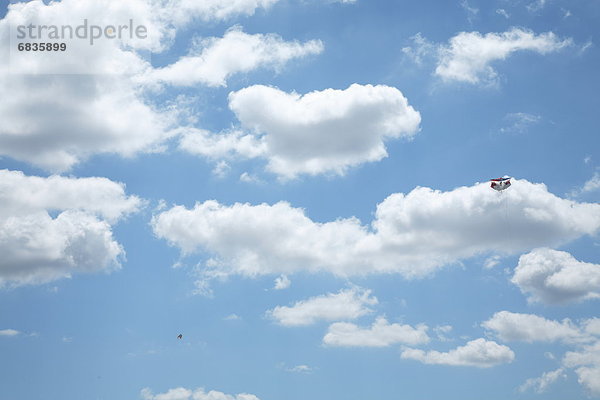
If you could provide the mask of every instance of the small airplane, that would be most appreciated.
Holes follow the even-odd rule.
[[[505,176],[501,178],[490,179],[491,183],[490,187],[495,190],[500,191],[504,190],[511,186],[510,177],[506,176]]]

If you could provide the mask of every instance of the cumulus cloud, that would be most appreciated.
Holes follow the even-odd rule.
[[[11,94],[0,98],[0,114],[8,116],[0,121],[0,153],[54,172],[66,171],[95,154],[110,153],[129,158],[138,154],[164,151],[169,140],[182,133],[180,126],[187,106],[179,102],[175,105],[151,95],[157,88],[157,80],[173,84],[190,84],[198,82],[222,86],[229,75],[260,67],[279,68],[289,59],[320,52],[323,44],[315,40],[306,43],[286,42],[274,35],[248,35],[235,28],[221,38],[206,39],[193,49],[198,52],[165,67],[154,69],[146,56],[150,51],[161,52],[171,46],[178,29],[193,20],[211,21],[252,14],[259,9],[266,9],[277,0],[238,0],[234,2],[213,1],[131,0],[123,2],[86,0],[64,0],[46,4],[41,1],[19,2],[8,5],[8,13],[0,21],[0,52],[9,61],[0,65],[0,92]],[[17,42],[17,26],[65,26],[74,28],[85,24],[99,28],[128,26],[130,21],[137,27],[143,27],[145,34],[139,37],[125,34],[115,39],[100,38],[91,45],[88,39],[66,38],[68,58],[61,52],[18,52],[12,44]]]
[[[141,152],[153,152],[159,150],[161,144],[173,135],[171,128],[175,118],[173,111],[158,109],[147,101],[131,77],[148,68],[149,64],[135,51],[159,48],[161,39],[152,34],[161,30],[152,20],[149,6],[142,1],[112,2],[110,8],[104,2],[66,0],[45,5],[42,1],[20,2],[9,5],[7,14],[0,22],[0,54],[14,53],[9,37],[15,35],[16,26],[34,24],[78,27],[87,19],[89,25],[102,26],[124,24],[131,19],[148,28],[147,40],[100,40],[92,46],[84,39],[65,39],[68,49],[68,56],[60,52],[18,52],[9,56],[9,62],[0,64],[0,92],[9,94],[0,99],[0,114],[9,116],[0,120],[0,153],[52,171],[64,171],[93,154],[102,153],[115,153],[127,158]]]
[[[141,389],[141,397],[145,400],[260,400],[255,395],[243,393],[242,394],[232,395],[213,390],[206,392],[202,387],[195,390],[188,389],[181,387],[170,389],[164,393],[155,394],[148,388]]]
[[[427,334],[428,327],[424,325],[419,325],[416,327],[394,323],[390,324],[384,317],[378,317],[370,328],[362,328],[354,324],[345,322],[338,322],[331,325],[323,339],[323,344],[330,346],[359,347],[386,347],[395,344],[403,344],[414,345],[427,343],[430,340]]]
[[[567,343],[575,343],[588,340],[588,336],[584,333],[573,323],[568,319],[560,321],[549,320],[533,314],[529,314],[515,313],[507,311],[501,311],[496,313],[488,320],[481,325],[491,331],[500,339],[504,341],[545,342],[554,342],[559,341]]]
[[[398,89],[391,87],[354,84],[344,90],[328,89],[305,94],[287,93],[275,88],[259,85],[251,86],[229,94],[229,106],[236,115],[243,127],[254,134],[264,145],[268,164],[267,169],[285,178],[292,178],[300,174],[314,175],[324,173],[343,174],[348,167],[371,161],[377,161],[387,156],[384,141],[402,137],[410,139],[419,131],[420,114],[409,105],[407,100]]]
[[[134,196],[127,196],[123,185],[104,178],[83,178],[79,179],[56,176],[45,178],[25,175],[19,171],[0,170],[0,254],[0,287],[8,284],[16,286],[27,284],[40,284],[67,277],[73,273],[86,272],[109,271],[120,267],[119,258],[125,254],[122,248],[114,239],[111,225],[126,215],[137,211],[142,204],[141,200]]]
[[[500,311],[482,325],[501,340],[506,341],[543,342],[559,342],[575,348],[571,351],[567,351],[562,360],[562,367],[556,370],[545,373],[540,377],[529,379],[519,388],[523,391],[532,388],[537,392],[542,392],[552,383],[563,376],[566,368],[572,368],[578,376],[579,383],[588,389],[594,395],[600,395],[600,318],[592,318],[583,320],[576,324],[568,319],[561,321],[551,320],[532,314],[522,314],[505,311]]]
[[[594,395],[600,395],[600,337],[595,343],[584,347],[577,351],[571,351],[566,353],[563,362],[567,367],[575,368],[575,371],[578,376],[578,382],[589,390]]]
[[[291,59],[322,53],[324,44],[316,39],[305,43],[284,41],[280,36],[273,34],[257,34],[251,35],[243,32],[241,27],[237,26],[227,31],[223,38],[206,38],[195,42],[190,54],[163,68],[152,70],[146,79],[181,86],[188,86],[200,83],[210,86],[226,86],[226,80],[233,74],[254,70],[260,67],[278,69]]]
[[[17,330],[11,329],[2,329],[4,330],[0,330],[0,336],[12,337],[15,336],[19,335],[21,332]]]
[[[571,40],[561,40],[552,32],[543,33],[538,35],[530,31],[517,28],[501,33],[488,33],[484,35],[478,32],[462,32],[450,39],[449,44],[440,48],[438,64],[435,73],[445,81],[456,81],[474,84],[489,84],[494,82],[497,76],[496,71],[492,68],[491,63],[498,60],[503,60],[516,51],[533,51],[541,54],[545,54],[557,51],[569,45]]]
[[[371,296],[371,291],[358,288],[350,288],[336,293],[313,297],[302,301],[296,302],[292,307],[284,306],[278,306],[267,312],[267,316],[275,320],[280,324],[286,326],[298,326],[311,325],[320,320],[327,321],[355,319],[373,311],[367,306],[377,304],[377,299]]]
[[[342,277],[389,273],[397,273],[407,278],[425,277],[444,266],[484,253],[516,254],[543,246],[556,246],[585,235],[594,235],[600,227],[600,205],[566,200],[549,193],[544,185],[515,179],[511,188],[500,196],[485,183],[444,192],[419,187],[407,194],[397,193],[391,195],[378,205],[372,223],[367,226],[354,217],[319,223],[312,221],[304,211],[284,202],[254,205],[237,203],[229,206],[210,200],[190,208],[175,206],[154,216],[152,223],[155,234],[178,247],[186,257],[201,251],[210,257],[206,263],[205,277],[236,275],[248,276],[292,274],[300,271],[316,273],[323,270]]]
[[[529,301],[552,304],[561,304],[598,298],[600,297],[600,265],[579,261],[567,252],[554,250],[547,248],[540,248],[521,256],[511,281],[520,288],[523,293],[529,295]]]
[[[287,93],[272,87],[256,85],[229,94],[229,106],[241,123],[243,129],[214,133],[198,129],[181,129],[180,149],[213,160],[239,158],[261,158],[267,160],[267,170],[285,179],[290,179],[302,174],[314,175],[327,173],[342,174],[350,167],[367,162],[377,161],[387,156],[385,142],[398,137],[412,138],[419,130],[420,114],[412,108],[399,90],[391,87],[354,84],[344,90],[328,89],[305,94]]]
[[[416,360],[426,364],[435,364],[455,366],[472,366],[482,368],[486,368],[501,364],[509,363],[513,361],[515,357],[514,353],[508,346],[500,345],[493,341],[488,341],[482,338],[467,342],[466,346],[461,346],[448,352],[430,351],[408,348],[401,353],[402,358]]]

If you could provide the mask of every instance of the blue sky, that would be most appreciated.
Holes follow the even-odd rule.
[[[357,0],[118,1],[64,0],[1,3],[0,117],[0,394],[10,399],[276,400],[395,398],[417,399],[583,399],[600,397],[600,237],[600,143],[598,129],[599,4],[593,1],[530,0],[393,2]],[[45,38],[44,42],[66,43],[66,52],[18,51],[17,26],[79,26],[85,21],[102,29],[132,22],[147,29],[145,37],[100,38],[91,46],[86,38]],[[489,188],[489,178],[510,175],[513,186],[499,193]]]

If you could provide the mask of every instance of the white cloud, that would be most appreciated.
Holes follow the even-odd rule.
[[[214,175],[219,178],[224,178],[228,173],[231,169],[231,168],[227,162],[223,160],[220,160],[215,166],[212,171],[213,175]]]
[[[0,218],[5,219],[16,216],[32,214],[42,210],[76,210],[87,211],[100,216],[110,222],[115,222],[124,216],[138,211],[143,202],[136,196],[126,196],[124,184],[114,182],[106,178],[95,177],[85,178],[71,178],[54,175],[47,177],[27,176],[22,171],[0,170]]]
[[[275,284],[274,289],[279,290],[281,290],[289,288],[291,284],[291,280],[285,275],[282,275],[275,279]]]
[[[437,338],[437,339],[444,342],[452,340],[445,336],[446,334],[451,332],[453,328],[453,327],[449,325],[445,325],[443,326],[436,326],[434,329],[435,334],[436,332]]]
[[[582,323],[582,328],[586,334],[598,336],[600,336],[600,318],[594,318],[586,320]]]
[[[7,55],[12,49],[9,38],[18,25],[81,25],[85,19],[98,26],[120,24],[131,19],[148,27],[149,36],[147,41],[131,42],[104,39],[92,46],[84,39],[67,40],[68,56],[60,52],[23,52],[9,55],[9,62],[0,64],[0,92],[9,94],[0,98],[0,114],[9,116],[0,120],[0,153],[52,171],[64,171],[93,154],[102,153],[114,153],[127,157],[143,152],[153,152],[159,150],[162,143],[173,135],[171,127],[175,120],[174,111],[157,109],[144,99],[141,89],[131,78],[150,66],[135,50],[157,48],[160,39],[150,33],[161,31],[152,20],[148,5],[144,1],[112,2],[108,8],[105,1],[65,0],[45,5],[42,1],[23,2],[11,4],[6,15],[0,22],[0,52]]]
[[[313,368],[307,365],[306,365],[303,364],[292,367],[284,369],[288,372],[301,373],[307,374],[313,372]]]
[[[482,338],[467,342],[466,346],[461,346],[448,352],[428,351],[426,352],[419,349],[406,349],[401,354],[402,358],[416,360],[426,364],[435,364],[455,366],[472,366],[482,368],[490,367],[501,364],[512,362],[515,357],[514,353],[508,346],[500,345],[493,341],[488,341]]]
[[[238,16],[251,16],[259,9],[267,9],[280,0],[237,0],[233,1],[213,0],[205,0],[201,1],[191,0],[156,0],[151,3],[156,7],[153,10],[155,14],[161,17],[167,24],[171,24],[180,27],[195,19],[206,21],[221,20],[226,20]]]
[[[18,171],[0,170],[0,254],[0,286],[7,285],[40,284],[67,277],[73,273],[86,272],[109,271],[120,267],[119,259],[124,253],[122,247],[113,239],[111,225],[126,215],[137,211],[143,203],[138,197],[125,195],[124,185],[102,178],[83,178],[79,179],[56,176],[45,178],[25,175]]]
[[[0,336],[6,336],[10,337],[19,335],[21,332],[17,330],[11,329],[2,329],[4,330],[0,330]]]
[[[550,385],[559,379],[565,379],[566,377],[564,368],[559,368],[552,371],[544,372],[541,377],[527,379],[525,383],[519,387],[519,391],[524,392],[532,388],[537,394],[545,392]]]
[[[242,394],[232,395],[213,390],[206,392],[202,387],[195,390],[188,389],[181,387],[171,389],[164,393],[155,394],[148,388],[141,389],[141,397],[145,400],[260,400],[255,395],[243,393]]]
[[[594,318],[583,320],[576,324],[565,318],[562,322],[547,319],[533,314],[521,314],[504,311],[500,311],[481,325],[490,330],[500,339],[506,341],[545,342],[558,342],[575,347],[574,351],[567,351],[562,360],[562,367],[557,370],[545,373],[541,377],[529,379],[520,387],[522,391],[532,388],[538,392],[542,392],[551,383],[564,376],[564,368],[574,369],[580,384],[584,386],[594,395],[600,395],[600,318]],[[546,353],[547,357],[554,359],[552,353]]]
[[[541,120],[541,116],[520,112],[515,113],[510,113],[506,115],[504,119],[507,125],[499,129],[501,133],[510,134],[522,134],[527,132],[532,125],[538,124]]]
[[[584,347],[578,351],[566,352],[563,362],[567,367],[576,368],[575,371],[578,376],[578,382],[589,390],[592,395],[600,395],[600,340],[597,340],[595,343]]]
[[[498,9],[497,8],[496,13],[508,19],[510,18],[510,16],[505,9]]]
[[[410,38],[413,43],[413,46],[406,46],[401,49],[404,54],[415,63],[418,65],[422,65],[427,58],[432,57],[436,55],[438,51],[438,46],[430,42],[419,32]]]
[[[567,195],[572,198],[576,198],[587,194],[595,192],[600,190],[600,172],[596,171],[593,176],[580,187],[574,189]],[[589,156],[584,159],[584,163],[588,164],[591,162],[591,158]]]
[[[535,0],[527,5],[526,7],[528,11],[534,13],[538,11],[539,11],[545,7],[547,0]]]
[[[523,293],[529,295],[529,300],[552,304],[581,301],[600,297],[600,265],[578,261],[570,253],[544,248],[540,248],[521,256],[511,281],[520,288]]]
[[[475,84],[481,83],[486,84],[494,83],[498,74],[490,65],[493,61],[505,59],[514,52],[528,50],[543,54],[558,51],[571,43],[571,40],[559,40],[554,33],[550,32],[537,35],[532,32],[517,28],[514,28],[506,32],[500,33],[488,33],[483,35],[478,32],[462,32],[451,38],[448,45],[440,48],[438,64],[435,73],[446,81],[457,81]]]
[[[248,173],[248,172],[244,172],[240,175],[239,180],[242,182],[253,184],[257,184],[262,183],[261,179],[257,176]]]
[[[302,301],[296,302],[292,307],[282,306],[278,306],[271,310],[267,311],[267,316],[275,320],[280,324],[286,326],[301,326],[313,324],[321,320],[326,321],[354,319],[372,312],[367,306],[377,304],[377,299],[371,296],[371,291],[358,288],[350,288],[336,293],[313,297]]]
[[[424,277],[447,265],[484,253],[515,254],[543,246],[557,246],[587,234],[594,235],[600,229],[600,205],[566,200],[549,193],[544,185],[513,179],[513,185],[500,196],[486,184],[462,187],[446,192],[419,187],[407,194],[400,193],[392,194],[377,206],[374,219],[369,226],[362,225],[355,217],[320,223],[312,221],[305,212],[284,202],[255,205],[237,203],[229,206],[213,201],[198,203],[191,209],[176,206],[155,216],[151,221],[155,234],[181,249],[185,256],[202,251],[211,257],[206,263],[205,278],[233,275],[253,276],[291,274],[301,271],[315,273],[323,270],[342,277],[389,273],[397,273],[407,278]]]
[[[205,130],[190,128],[186,128],[183,133],[179,144],[179,148],[189,153],[206,157],[210,159],[229,158],[242,155],[245,158],[254,158],[262,156],[267,152],[266,144],[257,136],[237,130],[215,134]]]
[[[475,7],[470,6],[467,0],[461,0],[460,6],[465,10],[467,14],[467,18],[470,23],[472,23],[479,13],[479,9]]]
[[[330,346],[359,347],[385,347],[399,343],[413,345],[421,344],[429,342],[429,337],[426,332],[428,328],[424,325],[418,325],[416,328],[409,325],[403,325],[396,323],[391,324],[383,317],[378,317],[370,328],[365,329],[351,323],[342,322],[338,322],[331,325],[323,339],[324,344]]]
[[[179,86],[191,86],[199,83],[211,86],[226,86],[227,79],[233,74],[250,71],[260,68],[280,69],[288,60],[321,53],[323,49],[322,41],[314,40],[303,43],[295,42],[286,42],[280,36],[273,34],[256,34],[252,35],[242,32],[241,27],[237,26],[227,31],[223,38],[206,38],[195,42],[190,54],[163,68],[152,70],[146,78],[152,82],[161,82]]]
[[[560,322],[546,319],[542,317],[532,314],[527,314],[515,313],[507,311],[501,311],[496,313],[488,320],[481,324],[483,327],[491,331],[500,339],[504,341],[547,342],[553,342],[560,341],[566,343],[577,343],[589,341],[589,336],[584,333],[574,324],[568,318]]]
[[[501,261],[501,257],[498,255],[494,255],[489,257],[484,261],[484,263],[483,267],[486,269],[491,269],[497,266]]]
[[[600,190],[600,174],[599,172],[595,172],[593,176],[590,180],[586,181],[582,189],[581,190],[582,193],[586,193]]]
[[[391,87],[354,84],[344,90],[328,89],[305,94],[287,93],[275,88],[259,85],[251,86],[229,94],[229,106],[245,129],[252,132],[264,147],[265,156],[268,160],[267,169],[285,178],[293,178],[300,174],[314,175],[324,173],[343,174],[347,168],[366,162],[377,161],[387,156],[384,141],[400,137],[411,138],[418,132],[421,115],[409,105],[407,100],[398,89]],[[250,156],[256,154],[244,151],[241,155]]]
[[[138,154],[164,151],[167,141],[185,131],[177,128],[189,105],[180,102],[170,103],[149,95],[160,86],[150,78],[155,75],[172,83],[185,84],[201,81],[211,85],[222,85],[231,73],[245,72],[258,67],[280,68],[289,59],[322,51],[322,44],[316,40],[305,43],[286,42],[274,35],[248,35],[234,28],[222,38],[205,39],[203,51],[196,56],[186,57],[170,66],[155,70],[145,57],[148,51],[160,52],[171,46],[179,28],[196,18],[205,21],[221,20],[242,15],[250,15],[273,4],[276,0],[197,1],[153,0],[131,0],[120,2],[105,0],[65,0],[46,3],[40,1],[20,2],[9,5],[7,14],[0,21],[0,53],[5,55],[8,62],[0,64],[0,92],[11,94],[0,98],[0,114],[11,117],[0,119],[0,153],[54,172],[65,171],[95,154],[110,153],[129,158]],[[34,24],[41,26],[81,26],[84,22],[99,27],[128,25],[130,20],[137,26],[146,27],[146,38],[99,39],[91,46],[87,39],[66,39],[68,58],[61,52],[17,52],[11,44],[16,42],[16,26]],[[191,71],[185,65],[196,67]]]

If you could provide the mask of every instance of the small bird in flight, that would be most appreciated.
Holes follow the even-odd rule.
[[[183,335],[182,337],[182,334],[180,334],[176,337],[179,339],[182,339]]]

